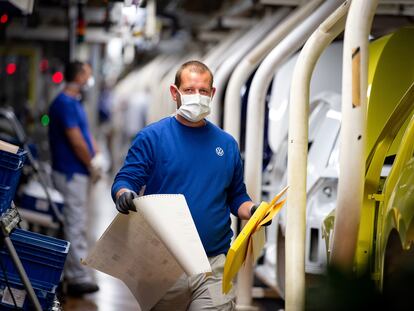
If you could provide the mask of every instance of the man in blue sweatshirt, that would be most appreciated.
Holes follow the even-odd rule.
[[[50,122],[49,129],[49,138],[53,172],[52,175],[55,186],[64,196],[65,204],[63,212],[64,233],[65,239],[69,240],[71,244],[65,265],[65,278],[67,282],[67,293],[76,296],[96,292],[99,288],[93,279],[92,270],[81,264],[81,259],[86,257],[88,249],[86,232],[87,214],[87,204],[88,183],[99,178],[100,170],[97,164],[99,157],[99,148],[90,131],[86,112],[81,101],[81,93],[91,85],[92,69],[89,64],[78,61],[74,61],[67,64],[65,68],[65,87],[53,101],[49,109]]]
[[[232,235],[230,213],[242,219],[249,219],[256,208],[248,195],[243,180],[243,168],[237,144],[234,138],[204,118],[210,113],[210,102],[215,92],[212,73],[206,65],[197,61],[190,61],[183,64],[177,72],[174,85],[169,86],[172,98],[177,104],[177,111],[175,115],[161,120],[146,127],[138,133],[129,150],[124,164],[116,176],[112,188],[112,196],[119,212],[127,214],[135,208],[132,201],[141,190],[146,194],[183,194],[185,197],[213,271],[213,277],[202,275],[189,277],[184,274],[152,310],[235,310],[234,293],[221,295],[221,286],[225,257],[230,245]]]

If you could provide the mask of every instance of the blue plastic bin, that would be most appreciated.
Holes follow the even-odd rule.
[[[60,262],[64,261],[68,252],[70,243],[64,240],[63,240],[33,232],[16,228],[10,236],[13,243],[15,247],[30,252],[44,256],[50,257],[51,256],[56,259]]]
[[[0,200],[1,204],[0,215],[7,210],[10,206],[11,202],[14,197],[21,173],[21,169],[23,166],[26,158],[27,152],[21,149],[15,154],[1,150],[0,151],[0,185],[3,187],[10,187],[7,191],[3,191],[0,195]]]
[[[70,243],[66,241],[20,229],[15,229],[10,236],[17,253],[22,263],[27,275],[31,282],[45,283],[55,287],[59,284]],[[0,258],[10,275],[19,276],[7,251],[4,247],[0,251]]]
[[[16,310],[16,308],[19,310],[33,310],[34,308],[26,291],[20,279],[13,276],[7,275],[8,283],[10,287],[14,297],[16,301],[16,307],[15,307],[12,297],[8,288],[2,271],[0,273],[0,310]],[[32,286],[40,304],[43,310],[48,310],[52,307],[56,294],[56,287],[51,287],[50,284],[39,282],[31,282]]]
[[[10,186],[1,185],[0,183],[0,215],[9,208],[11,203],[11,198],[9,202],[9,197],[11,190]]]
[[[55,222],[59,221],[56,215],[51,206],[46,198],[42,198],[31,196],[27,194],[23,193],[24,194],[20,194],[18,204],[19,202],[18,209],[20,211],[27,211],[41,215],[45,217],[50,218],[51,221]],[[56,203],[55,201],[55,205],[60,213],[63,214],[64,203],[63,202]],[[23,212],[22,214],[24,219]]]

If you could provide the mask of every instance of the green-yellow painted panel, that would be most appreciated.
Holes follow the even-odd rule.
[[[383,276],[382,274],[387,240],[392,229],[397,229],[399,235],[404,249],[409,249],[412,241],[407,234],[407,231],[414,218],[414,160],[413,156],[414,146],[414,118],[411,118],[401,141],[396,158],[384,186],[384,202],[380,204],[382,218],[379,221],[379,239],[377,242],[377,256],[376,269],[381,275],[381,287],[382,285]]]
[[[392,155],[397,153],[398,147],[402,139],[404,132],[405,128],[406,129],[411,117],[414,115],[414,111],[413,113],[411,113],[409,117],[408,116],[406,121],[407,122],[405,122],[393,143],[388,154],[388,155]]]
[[[367,141],[368,153],[372,149],[374,144],[386,121],[394,109],[394,104],[397,103],[414,79],[414,27],[403,28],[392,34],[370,43],[369,83],[368,114],[367,126],[368,134]],[[403,133],[407,124],[402,128],[388,154],[395,154]]]
[[[368,50],[369,50],[369,58],[368,77],[368,85],[371,85],[378,63],[379,60],[384,48],[388,42],[392,35],[393,34],[389,34],[389,35],[384,36],[374,41],[370,42]]]

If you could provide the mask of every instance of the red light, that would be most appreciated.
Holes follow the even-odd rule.
[[[7,23],[8,19],[8,15],[6,14],[2,14],[4,15],[1,15],[0,19],[0,23],[4,24]]]
[[[56,84],[58,84],[62,82],[63,80],[63,76],[62,72],[61,72],[58,71],[54,73],[52,77],[52,81]]]
[[[49,67],[48,60],[46,59],[42,59],[40,63],[40,70],[43,72],[47,71],[48,67]]]
[[[9,75],[11,75],[15,73],[16,71],[16,64],[12,63],[8,63],[10,64],[7,64],[6,69],[6,73]]]

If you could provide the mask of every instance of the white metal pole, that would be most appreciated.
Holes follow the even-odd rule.
[[[235,138],[238,144],[240,139],[240,117],[236,117],[241,115],[241,89],[251,73],[252,73],[261,60],[269,53],[271,49],[279,43],[286,35],[290,31],[295,27],[298,22],[302,20],[312,12],[323,0],[313,0],[308,3],[298,8],[284,20],[258,45],[239,63],[233,72],[228,83],[226,90],[224,102],[223,121],[223,128]],[[237,233],[235,217],[232,216],[232,231]],[[245,282],[239,279],[240,284]]]
[[[146,16],[145,31],[145,35],[153,40],[157,33],[157,29],[156,2],[155,0],[150,0],[147,2],[146,9]]]
[[[336,37],[344,30],[347,12],[351,1],[346,1],[323,22],[307,41],[302,50],[295,65],[290,92],[289,115],[288,184],[289,184],[288,195],[286,237],[286,286],[285,304],[287,310],[303,310],[305,305],[305,252],[306,230],[306,188],[308,144],[309,98],[310,82],[315,65],[321,54],[332,41]]]
[[[298,22],[302,20],[312,12],[323,0],[313,0],[305,5],[301,6],[291,14],[279,25],[255,48],[239,63],[231,76],[225,94],[224,105],[223,128],[235,138],[238,143],[240,138],[241,95],[240,95],[241,89],[251,73],[252,73],[260,62],[270,51],[276,45],[295,27]],[[246,298],[240,302],[248,306],[251,304],[251,285],[252,283],[251,268],[247,268],[247,271],[242,270],[238,279],[238,295]],[[234,232],[236,232],[234,219],[232,222],[232,227]],[[249,267],[250,263],[246,263],[246,267]],[[238,301],[242,300],[239,297]]]
[[[248,100],[246,135],[245,170],[245,180],[248,191],[254,201],[260,202],[261,197],[261,188],[262,166],[263,150],[265,99],[267,90],[274,74],[278,67],[294,52],[301,47],[301,46],[309,36],[329,14],[330,14],[344,1],[340,0],[329,0],[324,3],[307,18],[294,29],[287,37],[276,46],[262,62],[255,75],[251,85]],[[242,305],[251,305],[251,299],[252,266],[250,266],[240,277],[238,284],[238,304]]]
[[[234,53],[225,60],[214,75],[214,81],[216,86],[218,86],[211,106],[212,110],[210,116],[211,121],[218,126],[221,126],[221,117],[223,102],[222,98],[225,90],[225,86],[233,69],[248,52],[263,39],[270,30],[280,23],[281,19],[285,17],[289,12],[289,8],[281,8],[273,15],[267,18],[268,22],[263,22],[263,25],[254,28],[255,32],[250,37],[243,40],[243,45]]]
[[[219,54],[213,53],[217,56],[208,64],[207,64],[214,75],[226,59],[237,53],[244,46],[246,41],[253,40],[254,36],[258,29],[259,29],[268,23],[272,23],[270,17],[268,17],[258,21],[258,22],[243,29],[239,32],[239,36],[224,50]]]
[[[224,130],[231,134],[236,140],[238,143],[240,138],[240,117],[236,117],[241,115],[241,89],[250,75],[267,54],[301,21],[309,15],[324,0],[313,0],[297,9],[279,25],[255,48],[241,61],[232,74],[226,89],[224,111]]]
[[[374,14],[379,0],[354,0],[351,5],[346,24],[344,40],[343,61],[342,96],[342,121],[340,137],[340,175],[338,187],[338,194],[331,254],[331,263],[349,273],[352,269],[359,228],[360,212],[363,199],[366,153],[365,155],[366,135],[367,91],[368,59],[368,38]]]

